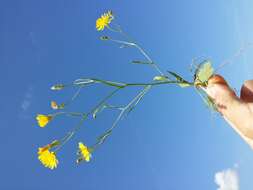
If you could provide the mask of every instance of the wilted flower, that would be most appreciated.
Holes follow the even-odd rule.
[[[54,101],[51,101],[51,108],[55,110],[59,109],[59,108],[58,104]]]

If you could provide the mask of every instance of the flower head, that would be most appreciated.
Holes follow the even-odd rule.
[[[59,108],[58,104],[54,101],[51,101],[51,108],[55,110],[59,109]]]
[[[114,18],[112,12],[113,11],[107,11],[109,12],[102,14],[104,15],[100,15],[102,16],[96,20],[96,29],[99,31],[104,30],[105,27],[109,27],[108,26],[113,19]]]
[[[53,141],[52,143],[47,145],[43,147],[40,147],[38,150],[38,158],[40,161],[44,166],[49,168],[52,169],[56,168],[58,163],[58,160],[57,160],[55,152],[50,152],[50,148],[51,148],[58,145],[60,143],[57,141]]]
[[[56,157],[55,152],[51,152],[47,149],[39,148],[38,154],[38,158],[44,166],[49,168],[52,169],[56,168],[58,163],[58,161]]]
[[[48,115],[38,114],[36,118],[38,123],[40,127],[45,127],[48,123],[50,121],[54,118],[53,117],[52,115]]]
[[[76,161],[78,162],[82,160],[84,160],[88,162],[90,161],[91,155],[91,149],[90,149],[81,142],[79,142],[79,150],[80,158]]]

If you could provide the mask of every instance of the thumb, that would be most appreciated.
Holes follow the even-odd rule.
[[[229,86],[225,79],[222,76],[218,75],[214,75],[208,80],[208,84],[206,88],[206,93],[212,98],[214,102],[217,106],[218,109],[222,114],[225,108],[226,109],[233,101],[237,101],[238,99],[235,93]]]
[[[253,108],[250,107],[250,104],[241,99],[236,96],[235,92],[231,89],[226,81],[222,76],[218,75],[214,75],[208,80],[208,84],[206,89],[206,93],[213,99],[215,104],[216,104],[218,111],[222,114],[224,118],[243,138],[244,139],[253,147],[253,112],[252,113]],[[243,89],[242,90],[242,94],[245,93]],[[249,143],[249,139],[251,139],[250,141]]]

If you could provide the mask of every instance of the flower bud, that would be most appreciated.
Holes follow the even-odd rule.
[[[52,85],[51,90],[62,90],[65,86],[62,84],[57,84],[53,86]]]

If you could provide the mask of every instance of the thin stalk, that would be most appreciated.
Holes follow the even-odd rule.
[[[68,134],[64,137],[63,138],[61,141],[60,145],[54,150],[56,152],[60,150],[73,136],[78,130],[82,125],[84,121],[86,118],[87,117],[83,117],[75,128],[70,132],[68,132]]]
[[[160,75],[164,75],[162,71],[160,69],[157,64],[152,61],[152,60],[144,50],[144,49],[140,47],[137,43],[133,42],[129,42],[120,40],[110,39],[111,41],[122,44],[129,46],[131,46],[136,47],[149,62],[153,64],[149,64],[152,65],[155,69],[156,71],[157,69],[157,73],[158,71]]]
[[[91,111],[87,113],[87,116],[91,114],[99,107],[103,104],[116,93],[121,89],[119,88],[118,88],[114,90],[107,96],[102,100],[92,109],[91,110]]]
[[[83,114],[83,116],[79,123],[76,126],[73,130],[67,133],[67,135],[64,135],[66,136],[62,138],[61,143],[55,150],[55,152],[60,150],[74,135],[81,127],[85,119],[87,119],[87,117],[91,114],[100,106],[115,94],[119,89],[120,88],[113,90],[111,93],[102,100],[92,109],[87,114]],[[61,112],[62,115],[65,112]]]
[[[160,75],[164,75],[162,71],[160,69],[157,64],[152,61],[152,60],[144,50],[144,49],[139,46],[138,44],[134,43],[134,45],[138,50],[139,48],[139,50],[150,63],[153,63],[151,64],[155,69],[156,70],[158,71]]]
[[[176,80],[175,81],[169,80],[157,82],[143,83],[127,83],[119,82],[109,81],[98,79],[93,78],[91,79],[95,81],[96,82],[100,83],[110,86],[120,88],[124,88],[128,86],[145,86],[149,85],[153,86],[167,84],[184,84],[186,83],[192,86],[194,85],[194,83],[185,81],[181,82],[180,82]]]
[[[123,108],[122,109],[116,119],[113,123],[113,125],[103,134],[108,134],[104,136],[100,139],[99,140],[95,145],[92,146],[93,150],[97,148],[99,145],[103,144],[103,143],[110,134],[112,131],[117,125],[120,120],[127,110],[131,107],[133,103],[137,102],[138,103],[140,99],[141,98],[145,95],[146,91],[147,93],[149,89],[150,91],[151,86],[150,85],[146,85],[144,89]]]
[[[80,117],[84,115],[83,113],[77,112],[58,112],[54,114],[51,115],[54,117],[61,115],[75,116]]]

